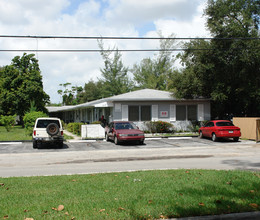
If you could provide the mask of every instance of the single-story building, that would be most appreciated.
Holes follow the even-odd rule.
[[[211,117],[210,112],[210,100],[202,98],[194,99],[175,99],[170,92],[150,89],[143,89],[141,90],[135,91],[102,99],[73,106],[51,107],[47,107],[51,117],[52,116],[59,117],[67,123],[70,122],[80,122],[91,123],[99,120],[102,116],[109,122],[116,120],[128,121],[133,121],[142,129],[145,121],[156,121],[160,120],[172,123],[175,127],[177,129],[185,130],[190,123],[190,121],[199,121],[210,120]]]

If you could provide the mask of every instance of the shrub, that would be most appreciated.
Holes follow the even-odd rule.
[[[23,117],[25,129],[26,129],[26,134],[28,135],[32,135],[33,131],[33,129],[36,119],[42,117],[47,117],[49,116],[45,113],[38,111],[40,112],[36,111],[31,111],[33,112],[26,113],[24,117]]]
[[[0,122],[5,128],[8,133],[11,129],[12,129],[16,122],[16,115],[4,116],[2,115],[0,118]]]
[[[199,129],[201,124],[200,121],[191,121],[191,125],[188,126],[189,131],[194,132],[198,132]]]
[[[154,133],[174,133],[174,126],[170,123],[162,121],[152,121],[154,122],[150,121],[152,122],[146,122],[146,125],[149,132]]]
[[[101,121],[95,121],[90,124],[101,124]]]
[[[73,133],[77,135],[81,135],[81,125],[85,124],[84,123],[80,123],[74,122],[76,123],[69,123],[66,127],[68,131]]]

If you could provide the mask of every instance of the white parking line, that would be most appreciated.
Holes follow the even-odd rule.
[[[159,140],[163,138],[158,137],[160,138],[145,138],[145,140]]]
[[[0,142],[0,145],[9,145],[22,144],[22,142]]]
[[[67,140],[67,142],[74,143],[83,143],[96,142],[96,140]]]
[[[192,137],[170,137],[167,139],[173,139],[177,140],[186,139],[192,139]]]

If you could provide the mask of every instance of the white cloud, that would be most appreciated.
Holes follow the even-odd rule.
[[[197,10],[194,10],[200,1],[201,0],[159,0],[161,1],[155,0],[142,0],[144,1],[136,0],[115,0],[111,2],[111,8],[106,13],[106,17],[109,21],[121,24],[121,23],[128,22],[134,23],[136,25],[140,25],[140,24],[148,22],[162,18],[168,18],[178,20],[190,21]]]
[[[19,0],[0,0],[0,33],[3,35],[27,35],[50,36],[118,36],[158,36],[157,33],[160,29],[165,37],[173,33],[180,37],[209,36],[204,27],[204,20],[201,16],[206,0],[104,0]],[[75,85],[83,85],[91,79],[95,80],[101,76],[100,69],[104,66],[100,53],[39,53],[37,55],[43,77],[44,89],[51,97],[51,102],[60,102],[57,92],[60,83],[70,82]],[[8,39],[0,38],[0,49],[98,49],[96,40],[27,39]],[[111,40],[109,41],[104,41],[105,48],[116,46],[120,49],[140,49],[142,48],[151,49],[159,47],[159,41],[129,40]],[[134,52],[132,53],[122,53],[122,58],[125,65],[130,67],[135,63],[149,56],[153,56],[154,52],[149,53],[141,52]],[[11,59],[17,55],[21,55],[24,53],[0,53],[0,66],[11,64]],[[72,8],[71,14],[67,11]],[[73,5],[76,1],[78,5]]]

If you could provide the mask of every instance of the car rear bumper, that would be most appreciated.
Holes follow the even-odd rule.
[[[64,138],[63,140],[63,137],[43,137],[45,138],[41,137],[35,137],[37,138],[33,138],[33,142],[34,141],[45,143],[52,143],[56,142],[55,143],[59,142],[63,142]]]
[[[227,132],[220,132],[216,134],[217,136],[218,137],[223,138],[221,137],[226,138],[224,137],[229,138],[240,137],[241,136],[241,132],[235,132],[231,133]]]

